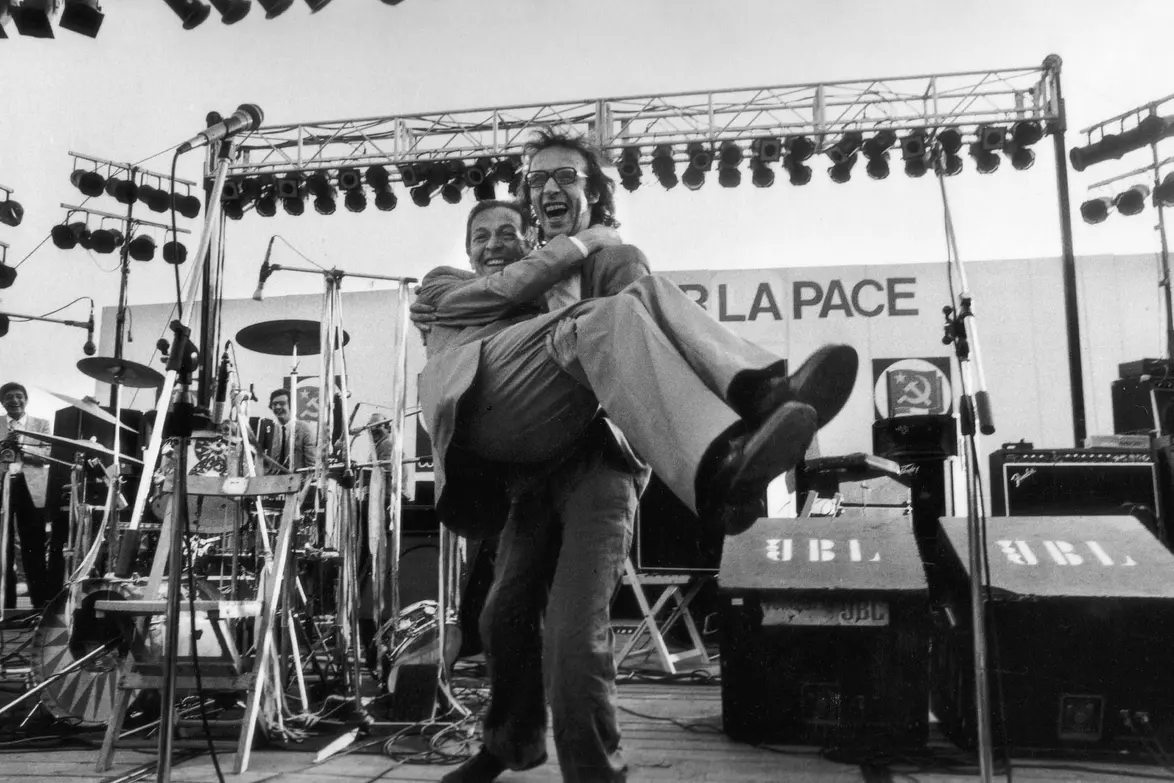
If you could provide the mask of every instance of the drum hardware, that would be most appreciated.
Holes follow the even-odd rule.
[[[164,376],[152,368],[123,358],[95,356],[79,360],[76,365],[82,373],[100,382],[135,388],[158,388],[163,385]]]
[[[78,399],[44,388],[45,392],[69,405],[78,409],[103,422],[120,427],[130,432],[137,432],[136,428],[131,427],[121,422],[112,415],[103,409],[94,401],[88,398]]]

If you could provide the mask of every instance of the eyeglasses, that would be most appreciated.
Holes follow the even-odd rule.
[[[551,171],[538,170],[528,172],[525,176],[525,181],[528,187],[537,189],[545,186],[549,179],[553,178],[558,185],[567,186],[575,184],[581,177],[586,178],[585,174],[572,167],[562,167]]]

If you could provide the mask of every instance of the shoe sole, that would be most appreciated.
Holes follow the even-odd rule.
[[[829,345],[820,349],[810,356],[787,380],[796,399],[813,407],[817,416],[817,428],[822,428],[842,410],[854,389],[859,366],[858,353],[848,345]]]
[[[744,457],[742,470],[732,477],[727,502],[749,501],[761,497],[767,484],[778,476],[795,467],[805,454],[818,429],[816,410],[810,405],[799,402],[788,402],[777,408],[754,432],[743,447]]]

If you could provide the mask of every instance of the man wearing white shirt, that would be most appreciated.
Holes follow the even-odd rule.
[[[15,461],[3,463],[3,468],[12,474],[7,483],[11,494],[9,501],[12,523],[9,529],[8,551],[4,553],[4,567],[9,570],[6,585],[5,606],[12,609],[16,603],[16,581],[13,570],[15,548],[14,539],[19,538],[24,572],[31,602],[34,607],[42,607],[52,596],[45,595],[46,540],[44,514],[47,486],[47,456],[50,448],[48,443],[20,433],[25,432],[50,433],[51,429],[47,420],[29,416],[25,409],[28,398],[26,387],[16,381],[0,385],[0,402],[7,413],[0,421],[0,443],[4,443],[3,455],[16,457]]]

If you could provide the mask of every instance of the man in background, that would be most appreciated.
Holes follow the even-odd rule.
[[[269,406],[276,421],[272,437],[264,453],[265,474],[288,472],[316,465],[316,438],[308,422],[299,420],[295,422],[291,420],[291,393],[283,388],[273,390],[270,395]]]
[[[41,608],[52,596],[46,595],[46,539],[44,509],[47,488],[49,443],[29,436],[23,432],[52,433],[48,420],[29,416],[25,410],[28,398],[26,387],[17,382],[9,382],[0,386],[0,402],[7,413],[0,422],[0,451],[5,457],[3,468],[10,472],[8,505],[11,510],[12,524],[8,531],[8,545],[4,557],[8,575],[4,599],[6,608],[14,608],[16,604],[16,581],[13,567],[15,556],[15,539],[19,537],[22,562],[30,600],[34,608]]]

